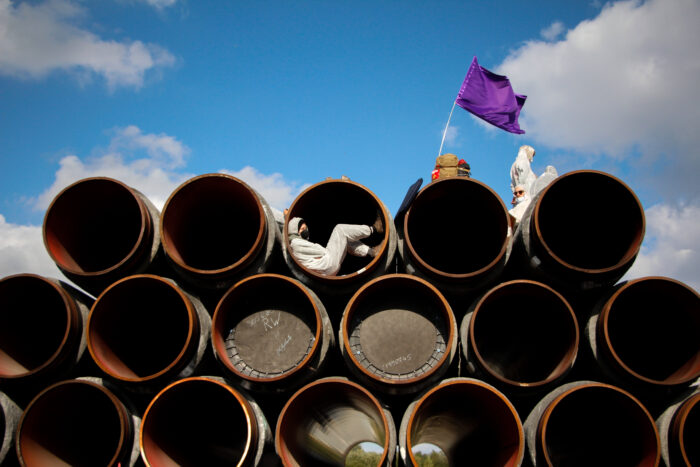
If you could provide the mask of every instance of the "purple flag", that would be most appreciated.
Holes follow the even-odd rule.
[[[456,99],[456,104],[478,117],[502,129],[512,133],[521,134],[526,132],[519,127],[518,118],[526,99],[524,95],[515,94],[507,77],[495,74],[479,65],[475,55]]]

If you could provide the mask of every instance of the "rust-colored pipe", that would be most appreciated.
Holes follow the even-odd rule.
[[[446,292],[461,294],[485,285],[495,280],[502,271],[510,251],[510,233],[508,212],[501,198],[483,182],[463,177],[455,177],[436,181],[424,187],[413,202],[404,219],[403,237],[399,244],[399,251],[407,272],[426,278]]]
[[[16,463],[16,458],[14,454],[14,450],[15,434],[22,412],[19,406],[9,397],[0,391],[0,439],[2,440],[0,446],[0,465],[13,465],[12,462]]]
[[[466,465],[515,467],[521,465],[524,455],[525,444],[522,424],[516,410],[506,396],[492,386],[480,380],[469,378],[451,378],[442,381],[408,406],[403,417],[400,430],[400,452],[405,465],[418,465],[417,456],[425,446],[432,451],[441,451],[450,465]]]
[[[180,277],[197,288],[223,290],[248,275],[266,272],[279,246],[279,229],[267,202],[246,183],[230,175],[218,173],[210,173],[191,178],[178,187],[170,196],[165,204],[161,218],[161,230],[164,250],[171,264]]]
[[[313,465],[345,466],[347,457],[355,447],[362,447],[362,443],[372,443],[381,454],[376,466],[391,466],[393,461],[396,445],[396,430],[391,415],[370,392],[358,384],[341,377],[330,377],[317,380],[301,388],[291,397],[282,410],[277,423],[275,441],[276,451],[285,467]]]
[[[334,345],[334,335],[330,320],[323,304],[313,291],[295,279],[277,274],[260,274],[245,279],[237,283],[226,293],[217,306],[212,323],[212,342],[216,358],[225,372],[237,380],[247,389],[269,392],[283,392],[305,383],[316,375],[325,362],[328,352]]]
[[[518,248],[525,253],[520,266],[540,280],[568,290],[582,291],[612,285],[631,267],[641,247],[645,230],[645,218],[642,206],[635,194],[624,182],[607,173],[590,170],[581,170],[565,174],[555,179],[534,199],[520,222],[515,238]]]
[[[685,466],[690,467],[700,465],[700,427],[700,392],[696,391],[693,395],[687,396],[679,402],[671,405],[657,418],[656,422],[661,439],[662,457],[667,466]]]
[[[577,357],[579,342],[579,326],[572,308],[563,296],[551,288],[538,282],[526,280],[517,280],[503,283],[491,289],[475,302],[462,321],[460,332],[463,353],[467,361],[467,368],[474,376],[488,381],[504,390],[523,395],[541,391],[545,388],[554,386],[571,370]]]
[[[81,180],[67,187],[54,198],[45,215],[43,226],[44,243],[50,256],[62,272],[77,285],[96,296],[110,284],[123,277],[143,272],[153,263],[160,248],[160,235],[157,228],[159,216],[158,210],[143,194],[119,181],[104,177],[95,177]]]
[[[608,375],[621,385],[643,390],[651,396],[664,394],[668,390],[682,389],[700,376],[700,296],[695,290],[676,280],[652,275],[620,284],[594,312],[589,320],[587,331],[588,342],[599,365]]]
[[[339,180],[333,179],[317,183],[300,193],[290,207],[286,222],[297,216],[305,220],[309,228],[311,241],[326,246],[333,228],[338,224],[351,224],[372,225],[379,214],[385,231],[382,236],[375,235],[362,241],[371,246],[382,245],[379,254],[374,258],[367,257],[361,258],[347,255],[338,274],[334,276],[326,276],[301,266],[291,253],[289,246],[288,225],[284,226],[283,252],[286,263],[294,277],[321,294],[335,295],[352,293],[363,283],[387,272],[392,267],[396,249],[396,232],[390,214],[375,194],[361,184],[348,180]]]
[[[551,466],[565,465],[587,467],[597,465],[632,465],[640,467],[658,466],[660,461],[659,435],[653,419],[646,408],[631,394],[617,387],[590,381],[576,381],[556,388],[541,400],[529,414],[524,424],[529,456],[534,465]]]
[[[225,383],[221,378],[207,376],[183,379],[171,384],[158,393],[148,406],[143,416],[140,434],[141,457],[148,467],[188,465],[216,466],[221,465],[256,466],[269,465],[271,452],[267,449],[271,444],[271,431],[259,407],[249,396]]]
[[[85,348],[84,331],[89,309],[94,300],[67,284],[59,281],[32,274],[19,274],[6,277],[0,280],[0,382],[11,386],[26,385],[37,386],[46,384],[51,378],[65,375],[76,366],[83,356]]]
[[[22,466],[31,467],[43,467],[49,465],[94,466],[133,465],[138,458],[138,451],[135,444],[138,420],[115,394],[99,378],[81,378],[61,382],[51,385],[35,397],[25,410],[18,426],[16,446],[18,457]]]
[[[90,313],[87,327],[88,347],[94,361],[106,373],[131,389],[149,392],[161,389],[164,384],[175,379],[191,376],[204,357],[208,344],[211,319],[199,300],[181,290],[172,280],[152,275],[134,275],[118,281],[105,290],[95,302]]]
[[[457,326],[451,307],[440,291],[427,281],[418,277],[404,274],[388,274],[366,283],[352,297],[345,308],[340,327],[341,351],[348,367],[367,386],[386,393],[403,394],[419,391],[434,383],[445,374],[452,361],[457,349]]]

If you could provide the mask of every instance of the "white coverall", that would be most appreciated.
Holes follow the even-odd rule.
[[[511,167],[510,176],[511,174],[511,189],[513,192],[516,186],[523,186],[527,193],[532,194],[532,187],[537,177],[531,168],[531,163],[534,157],[535,151],[531,146],[525,145],[521,146],[514,162]]]
[[[372,230],[368,225],[345,224],[339,224],[335,226],[325,247],[301,238],[298,235],[299,222],[302,218],[296,217],[290,220],[288,226],[288,233],[290,237],[290,248],[295,259],[304,267],[323,275],[336,276],[347,253],[356,256],[364,257],[370,255],[370,247],[359,241],[370,236]]]

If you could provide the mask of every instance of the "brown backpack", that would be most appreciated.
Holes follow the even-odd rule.
[[[449,177],[453,177],[458,175],[458,164],[459,160],[456,155],[450,153],[441,155],[436,158],[436,163],[435,168],[432,173],[432,180],[442,179]]]

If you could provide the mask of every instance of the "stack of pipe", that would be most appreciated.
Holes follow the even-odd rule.
[[[305,218],[313,242],[325,244],[337,223],[372,225],[378,217],[385,230],[364,240],[379,251],[375,257],[347,257],[337,277],[323,276],[302,266],[291,253],[285,224],[258,193],[241,180],[225,174],[204,174],[186,181],[170,195],[161,214],[143,194],[119,181],[103,177],[80,180],[59,193],[45,214],[44,238],[47,251],[71,283],[24,273],[0,279],[0,418],[3,428],[0,465],[136,465],[343,466],[452,465],[509,466],[605,465],[668,466],[700,465],[700,294],[674,279],[656,276],[618,283],[638,255],[646,228],[642,205],[627,184],[606,173],[587,170],[561,175],[537,195],[516,227],[497,193],[479,181],[455,176],[425,185],[396,226],[385,205],[369,189],[354,181],[329,179],[303,190],[289,208],[289,217]],[[586,202],[573,202],[584,187],[590,188]]]

